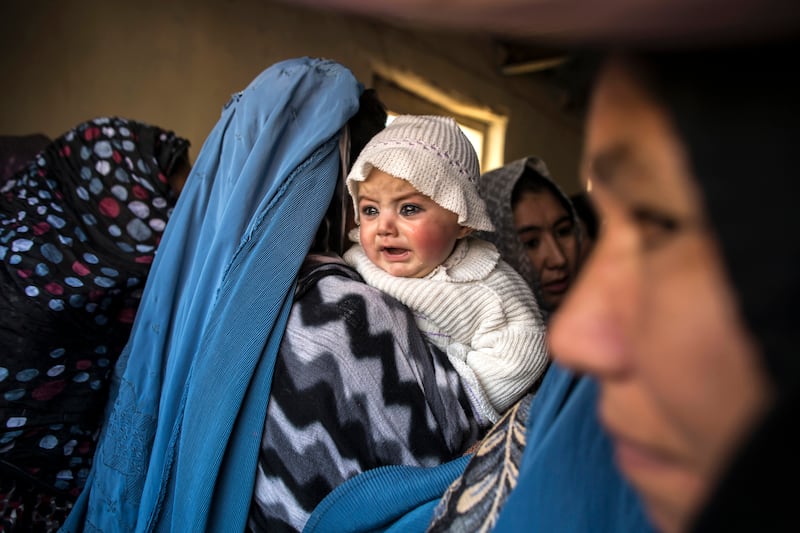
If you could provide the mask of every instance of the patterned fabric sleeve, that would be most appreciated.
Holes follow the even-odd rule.
[[[465,469],[464,473],[451,484],[434,511],[434,516],[428,529],[428,533],[438,533],[448,531],[490,531],[493,527],[509,493],[516,486],[520,462],[526,442],[526,424],[530,409],[530,405],[534,395],[531,393],[526,395],[511,408],[502,417],[476,447],[474,455]]]
[[[313,509],[333,488],[359,473],[383,465],[434,466],[461,455],[480,435],[458,377],[442,352],[429,347],[413,324],[413,318],[407,309],[391,298],[353,278],[355,274],[345,266],[339,266],[339,274],[323,276],[296,299],[276,363],[249,527],[255,531],[301,530]]]
[[[586,376],[577,375],[555,364],[551,364],[539,388],[519,401],[484,438],[459,477],[453,481],[434,511],[427,532],[503,532],[536,531],[567,533],[604,532],[653,533],[637,495],[620,474],[613,462],[613,448],[596,415],[597,384]]]

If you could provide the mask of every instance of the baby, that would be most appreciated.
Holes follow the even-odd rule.
[[[369,141],[357,159],[346,181],[354,202],[357,227],[349,235],[355,243],[343,258],[359,272],[366,282],[398,299],[412,310],[420,328],[432,342],[444,351],[461,377],[478,415],[493,423],[540,379],[549,361],[545,340],[545,326],[535,297],[525,280],[502,259],[493,244],[470,235],[474,230],[493,231],[493,226],[477,187],[480,171],[475,150],[455,121],[451,117],[401,115]]]

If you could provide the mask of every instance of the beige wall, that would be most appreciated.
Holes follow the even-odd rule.
[[[276,61],[304,55],[332,58],[346,65],[368,86],[376,68],[393,68],[423,79],[442,91],[468,103],[482,104],[509,117],[505,153],[506,162],[533,153],[544,158],[558,181],[570,192],[578,189],[576,172],[580,146],[580,130],[576,122],[558,109],[558,96],[547,86],[531,78],[502,76],[497,70],[498,54],[487,36],[416,31],[372,21],[261,0],[147,0],[126,2],[110,0],[4,0],[0,5],[0,71],[4,79],[0,89],[0,135],[42,132],[52,137],[89,118],[104,115],[120,115],[168,128],[192,140],[194,158],[231,93],[244,88],[258,73]]]

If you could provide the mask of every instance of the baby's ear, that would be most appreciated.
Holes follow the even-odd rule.
[[[465,226],[461,226],[459,231],[458,238],[459,239],[463,238],[473,233],[474,229],[474,228],[469,227]]]

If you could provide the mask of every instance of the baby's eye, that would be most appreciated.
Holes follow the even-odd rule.
[[[405,204],[401,206],[400,211],[401,215],[408,216],[416,214],[423,210],[418,206],[413,204]]]
[[[363,216],[374,216],[378,214],[378,210],[373,206],[363,206],[360,211]]]

